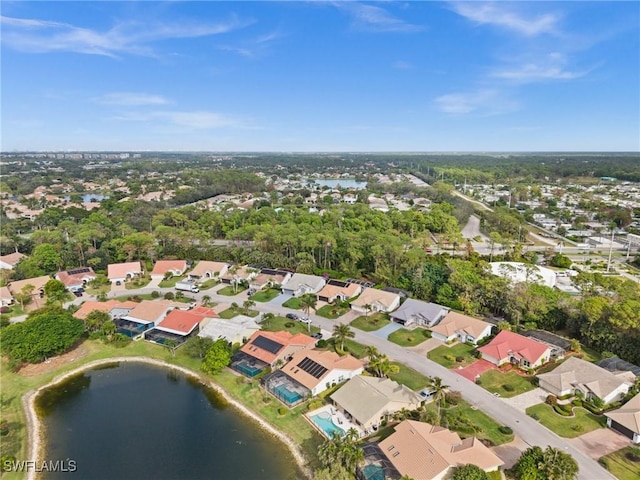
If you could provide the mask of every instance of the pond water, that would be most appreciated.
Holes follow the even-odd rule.
[[[36,408],[45,428],[46,460],[74,460],[77,472],[49,472],[39,477],[47,479],[75,478],[112,480],[177,479],[256,480],[304,478],[286,447],[230,406],[215,392],[177,371],[140,363],[121,363],[97,368],[77,375],[43,392],[37,399]]]

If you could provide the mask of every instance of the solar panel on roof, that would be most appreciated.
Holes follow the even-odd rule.
[[[313,360],[305,357],[297,366],[317,379],[321,378],[327,371],[327,368],[319,364]]]
[[[262,336],[257,336],[251,343],[257,347],[267,351],[273,354],[277,353],[281,348],[282,350],[283,345],[276,342],[272,340]]]
[[[90,272],[90,269],[86,267],[82,268],[81,268],[70,270],[69,270],[66,272],[70,275],[75,275],[79,274],[86,273]]]

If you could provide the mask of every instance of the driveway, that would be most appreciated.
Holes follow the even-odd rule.
[[[519,437],[517,435],[512,442],[498,446],[490,448],[499,458],[505,462],[504,468],[511,468],[519,459],[523,451],[531,447]]]
[[[456,373],[460,375],[470,381],[475,383],[476,378],[484,373],[489,370],[496,369],[498,368],[495,365],[483,359],[479,359],[466,367],[453,370]]]
[[[159,288],[160,285],[159,285],[163,278],[152,278],[145,288]]]
[[[524,412],[529,407],[537,404],[544,403],[549,393],[541,388],[537,388],[533,390],[510,398],[504,398],[503,400],[508,403],[515,408]]]
[[[266,303],[273,306],[280,306],[288,300],[292,298],[294,296],[290,293],[283,293]]]
[[[443,342],[434,338],[430,338],[425,341],[413,347],[405,347],[410,351],[426,356],[428,352],[444,344]]]
[[[402,328],[402,325],[395,322],[391,322],[391,323],[383,327],[378,330],[371,332],[374,335],[380,338],[385,339],[392,333]]]
[[[596,460],[603,456],[630,445],[631,443],[628,438],[609,428],[601,428],[572,439],[567,439],[567,441],[590,457]]]

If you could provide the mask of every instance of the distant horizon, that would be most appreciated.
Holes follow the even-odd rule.
[[[359,152],[640,152],[640,3],[600,1],[409,2],[351,1],[321,2],[290,1],[68,2],[54,1],[2,2],[0,48],[3,88],[0,133],[3,151]]]
[[[333,155],[337,154],[354,155],[374,155],[378,154],[383,155],[389,154],[406,155],[418,154],[422,155],[441,154],[457,155],[470,154],[475,154],[479,155],[488,154],[542,154],[546,155],[555,154],[594,154],[598,155],[609,154],[640,155],[640,151],[611,150],[607,151],[589,150],[582,151],[576,150],[540,150],[536,151],[520,150],[506,150],[484,151],[476,150],[440,151],[436,150],[428,151],[364,151],[316,151],[306,150],[296,151],[274,150],[139,150],[133,149],[99,150],[67,149],[63,150],[28,150],[0,151],[0,155],[31,154],[49,154],[99,153],[112,154],[118,153],[151,154],[165,153],[176,154],[310,154],[320,154]]]

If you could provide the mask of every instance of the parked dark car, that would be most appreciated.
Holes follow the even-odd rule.
[[[323,336],[321,332],[317,332],[312,334],[311,333],[311,337],[317,339],[322,339]]]
[[[299,319],[298,315],[292,313],[289,313],[285,315],[287,319],[297,320]]]

